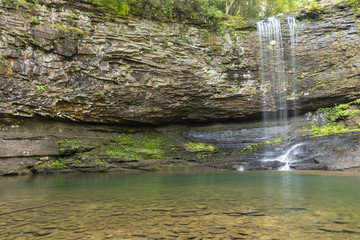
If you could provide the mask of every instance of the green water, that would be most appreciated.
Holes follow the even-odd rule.
[[[0,178],[0,239],[216,239],[360,239],[360,176],[314,175],[292,172],[241,172],[235,173],[189,174],[130,174],[55,176],[18,177]]]

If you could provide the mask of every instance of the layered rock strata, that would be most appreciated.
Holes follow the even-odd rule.
[[[179,122],[206,122],[243,120],[260,116],[262,111],[262,92],[265,87],[260,85],[257,35],[254,28],[242,29],[218,35],[201,26],[169,22],[160,22],[134,17],[125,18],[84,1],[39,1],[41,5],[12,7],[0,2],[0,43],[1,63],[0,92],[0,114],[8,116],[43,117],[81,122],[158,125]],[[346,100],[354,96],[359,96],[360,85],[359,26],[351,8],[342,5],[328,7],[320,14],[314,16],[306,12],[298,14],[299,24],[297,56],[297,68],[294,82],[289,81],[288,104],[292,110],[306,111]],[[296,99],[299,104],[293,104]]]
[[[183,126],[167,127],[162,125],[173,123],[239,121],[249,121],[260,117],[262,112],[262,93],[267,90],[260,82],[257,35],[253,27],[224,33],[219,36],[202,26],[172,22],[158,22],[132,16],[125,18],[81,0],[68,1],[39,1],[40,5],[11,7],[0,3],[0,175],[9,174],[80,171],[139,170],[195,170],[232,169],[240,166],[249,169],[273,168],[279,166],[264,166],[260,160],[263,152],[251,151],[256,146],[269,145],[275,149],[283,150],[290,145],[302,140],[302,163],[293,167],[299,169],[357,170],[359,165],[358,132],[352,132],[337,136],[311,137],[310,129],[304,136],[292,135],[286,144],[277,142],[279,132],[285,130],[277,127],[264,129],[260,123],[196,127]],[[360,96],[360,51],[359,20],[346,5],[330,5],[317,14],[305,11],[295,15],[299,22],[299,30],[296,57],[297,67],[294,72],[286,68],[288,83],[288,105],[290,111],[300,113],[347,101]],[[295,129],[310,128],[313,121],[301,120],[296,123]],[[124,125],[155,125],[163,127],[130,128]],[[290,54],[284,54],[285,61],[290,61]],[[264,130],[268,132],[266,140],[263,134]]]

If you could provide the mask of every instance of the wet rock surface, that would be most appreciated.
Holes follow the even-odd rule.
[[[140,171],[173,171],[177,172],[200,171],[254,170],[267,169],[277,170],[286,164],[281,158],[285,153],[290,164],[290,169],[303,170],[336,170],[359,171],[360,162],[359,131],[317,137],[313,137],[310,130],[313,119],[308,116],[289,120],[289,125],[284,127],[275,126],[265,128],[261,122],[222,125],[192,126],[177,125],[153,128],[134,128],[104,125],[81,124],[43,120],[0,118],[0,175],[83,172]],[[289,136],[283,133],[290,132]]]

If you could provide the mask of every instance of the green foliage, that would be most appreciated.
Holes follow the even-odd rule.
[[[5,8],[6,6],[7,8],[15,6],[16,1],[14,0],[3,0],[1,1],[5,4]]]
[[[228,91],[233,91],[231,92],[238,91],[242,88],[240,87],[231,87],[233,88],[229,88]]]
[[[353,116],[356,114],[358,114],[360,111],[360,110],[357,109],[353,110],[348,109],[350,106],[351,105],[360,103],[360,100],[358,99],[346,104],[342,104],[334,106],[335,107],[321,108],[320,107],[319,112],[326,114],[327,119],[329,124],[333,124],[340,120],[342,120],[346,118],[346,117]]]
[[[21,6],[23,7],[28,6],[32,6],[37,5],[39,4],[38,0],[2,0],[2,1],[5,5],[5,7],[9,8],[13,7],[17,8]]]
[[[51,164],[52,167],[57,167],[62,168],[66,167],[66,164],[65,164],[63,159],[62,158],[58,158],[60,159],[56,161]]]
[[[310,2],[307,8],[307,11],[310,12],[317,14],[319,14],[323,11],[324,7],[319,3],[315,1],[311,1],[313,2]]]
[[[231,32],[238,31],[242,31],[241,33],[244,37],[244,30],[239,30],[242,28],[246,27],[248,23],[244,18],[238,16],[234,16],[228,15],[222,19],[218,24],[218,27],[220,30],[225,29]],[[246,35],[246,37],[249,32],[248,30]]]
[[[358,0],[347,0],[347,2],[352,8],[356,14],[357,15],[359,16],[360,14],[360,1]]]
[[[73,163],[77,164],[81,164],[84,163],[80,160],[75,158],[73,162]]]
[[[88,0],[93,3],[101,6],[105,6],[114,10],[119,14],[125,16],[129,14],[130,9],[129,2],[131,1],[121,0]]]
[[[351,104],[360,105],[360,98],[358,99],[357,99],[351,102],[353,103]]]
[[[144,16],[150,18],[161,20],[166,18],[171,20],[175,18],[183,21],[188,20],[207,24],[212,27],[219,27],[217,26],[228,28],[223,21],[225,20],[231,22],[228,24],[232,25],[236,23],[231,18],[225,19],[226,17],[231,16],[239,17],[241,19],[257,19],[290,11],[307,2],[307,0],[221,0],[139,0],[87,0],[98,5],[107,7],[112,9],[119,14],[125,16],[131,13]],[[236,27],[240,28],[241,24]]]
[[[42,85],[37,85],[35,86],[35,90],[36,90],[41,92],[49,88],[49,84],[46,84]]]
[[[352,105],[359,105],[360,103],[360,99],[357,99],[353,101],[345,104],[336,105],[335,107],[321,108],[318,111],[325,114],[327,118],[327,122],[328,122],[326,126],[320,126],[312,125],[312,132],[314,136],[320,136],[332,134],[336,134],[343,133],[351,131],[356,131],[360,130],[359,128],[350,128],[346,126],[343,124],[338,124],[338,121],[347,119],[348,118],[360,113],[360,109],[350,109],[348,108]]]
[[[214,5],[210,5],[205,8],[204,16],[204,20],[203,21],[207,24],[211,26],[216,26],[218,23],[225,15],[222,11],[215,6]]]
[[[39,23],[39,19],[35,17],[32,17],[30,21],[30,23],[34,24],[38,24]]]

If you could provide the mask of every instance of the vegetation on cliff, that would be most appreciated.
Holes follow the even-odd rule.
[[[243,1],[235,0],[195,0],[191,1],[185,0],[88,0],[95,4],[108,7],[113,9],[118,13],[124,16],[128,15],[129,13],[138,14],[148,17],[158,19],[166,18],[171,19],[176,18],[176,19],[202,22],[212,26],[216,26],[227,16],[231,15],[246,19],[256,19],[290,11],[308,2],[307,0],[247,0]]]
[[[360,15],[360,1],[358,0],[347,0],[347,2],[353,9],[357,14],[358,15]]]
[[[351,131],[356,131],[360,130],[359,114],[360,112],[359,106],[360,104],[360,98],[353,101],[345,104],[336,105],[333,107],[321,108],[317,111],[326,115],[327,125],[325,126],[312,125],[312,132],[314,136],[320,136],[332,134],[343,133]]]

